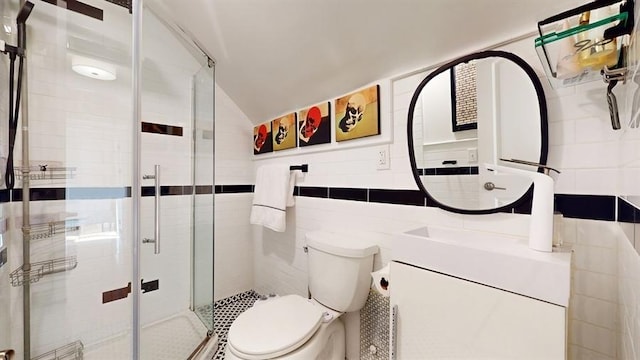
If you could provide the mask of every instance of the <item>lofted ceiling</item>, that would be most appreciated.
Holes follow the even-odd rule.
[[[210,0],[152,0],[153,4],[198,41],[216,60],[216,82],[254,123],[260,123],[318,102],[331,99],[381,79],[439,62],[536,30],[536,21],[588,1],[571,0]]]

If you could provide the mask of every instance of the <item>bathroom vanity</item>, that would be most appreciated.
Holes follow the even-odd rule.
[[[394,245],[390,270],[391,282],[391,304],[394,309],[392,350],[398,360],[451,358],[462,359],[565,359],[568,309],[570,290],[570,252],[543,253],[529,249],[526,239],[487,233],[432,227],[423,227],[400,235]]]
[[[542,85],[536,73],[526,61],[513,54],[501,51],[483,51],[455,59],[427,74],[415,90],[409,106],[407,128],[409,158],[416,184],[425,196],[427,204],[451,212],[469,215],[504,213],[530,213],[528,237],[517,237],[496,233],[432,227],[423,227],[400,234],[393,242],[389,289],[392,308],[392,358],[400,360],[449,359],[565,359],[567,351],[567,325],[571,270],[571,251],[556,251],[552,248],[553,180],[547,174],[548,135],[547,106]]]

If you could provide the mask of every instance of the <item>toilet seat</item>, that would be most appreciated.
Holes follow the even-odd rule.
[[[258,306],[253,307],[239,315],[230,328],[228,335],[228,341],[233,352],[237,351],[242,354],[235,354],[248,359],[260,359],[277,357],[288,353],[298,348],[313,336],[322,323],[323,311],[306,299],[297,295],[287,295],[270,300]]]

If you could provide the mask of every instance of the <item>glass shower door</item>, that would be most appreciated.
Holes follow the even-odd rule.
[[[209,329],[191,310],[212,301],[213,171],[213,71],[188,51],[162,20],[145,8],[141,68],[141,119],[133,119],[134,87],[132,61],[136,48],[132,42],[134,17],[122,1],[82,0],[88,7],[59,7],[64,2],[36,1],[27,22],[27,51],[22,108],[14,152],[15,188],[0,190],[0,351],[13,348],[17,359],[185,359],[199,345]],[[0,155],[4,166],[10,145],[7,128],[9,71],[0,71],[0,111],[3,121],[0,127]],[[0,1],[0,12],[3,18],[2,39],[11,45],[16,45],[15,20],[23,0]],[[141,138],[140,166],[138,171],[134,135]],[[0,65],[8,69],[8,56],[1,54]],[[6,180],[2,165],[2,183]],[[140,180],[132,180],[139,171]]]
[[[13,348],[17,359],[81,358],[103,358],[98,349],[109,358],[131,358],[130,341],[132,328],[130,287],[133,258],[131,249],[134,240],[131,224],[133,200],[131,194],[133,122],[131,100],[131,17],[125,8],[104,1],[88,0],[95,10],[86,13],[74,11],[42,1],[33,2],[33,9],[26,21],[26,52],[20,113],[13,153],[15,186],[3,190],[3,237],[8,261],[0,269],[1,288],[0,307],[9,310],[9,316],[0,319],[3,324],[9,323],[10,334],[0,337],[0,349]],[[15,19],[24,1],[3,1],[11,21],[3,29],[8,44],[16,46]],[[3,130],[1,141],[3,157],[7,157],[11,141]],[[8,103],[7,77],[2,78],[1,102]],[[6,122],[9,109],[2,105],[2,121]],[[3,184],[7,175],[2,165]]]
[[[142,41],[141,128],[141,157],[140,164],[142,187],[140,209],[140,273],[141,281],[140,310],[140,359],[168,360],[185,359],[206,339],[209,328],[194,312],[196,302],[212,301],[212,276],[205,271],[212,272],[212,218],[213,198],[212,175],[206,176],[208,171],[213,171],[213,72],[208,66],[204,66],[154,12],[146,7],[143,11]],[[211,224],[211,229],[206,231],[207,224]]]
[[[214,65],[211,61],[194,76],[194,120],[195,124],[193,161],[195,192],[193,200],[193,234],[192,303],[192,307],[201,320],[209,330],[213,330],[213,270],[214,204],[214,108]]]

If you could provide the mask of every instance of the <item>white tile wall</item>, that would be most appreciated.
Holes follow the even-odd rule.
[[[618,253],[619,261],[618,265],[619,281],[618,293],[619,299],[619,315],[617,319],[619,330],[619,359],[637,359],[640,355],[640,317],[640,256],[638,256],[640,247],[640,225],[636,224],[631,231],[633,233],[631,237],[625,236],[620,236],[618,244]],[[636,246],[634,249],[634,242]]]
[[[252,230],[248,223],[252,195],[246,194],[219,194],[215,196],[215,225],[214,296],[217,300],[254,288],[254,271]]]
[[[305,294],[305,270],[298,267],[305,262],[299,250],[306,231],[319,228],[349,234],[363,233],[383,249],[375,262],[376,269],[387,262],[394,235],[400,231],[426,224],[433,224],[526,235],[528,227],[528,216],[504,214],[481,216],[462,216],[437,210],[406,206],[362,203],[322,199],[298,198],[296,207],[288,211],[288,229],[283,235],[257,228],[254,241],[256,247],[255,278],[257,289]],[[556,177],[555,193],[616,195],[623,189],[637,189],[637,183],[630,178],[639,171],[635,155],[620,156],[639,147],[639,131],[616,132],[610,128],[604,84],[596,82],[559,90],[552,90],[546,81],[530,38],[503,48],[522,56],[541,75],[549,106],[549,165],[561,170],[562,174]],[[565,219],[563,234],[567,243],[575,244],[574,297],[572,301],[570,335],[570,354],[572,359],[623,359],[618,354],[619,325],[616,318],[618,312],[617,259],[619,234],[615,223],[570,219]],[[289,155],[266,159],[256,158],[255,167],[269,163],[309,163],[309,173],[300,176],[297,183],[302,186],[327,186],[373,188],[416,189],[410,170],[406,145],[406,113],[413,89],[421,78],[418,74],[404,78],[400,77],[392,81],[393,107],[389,113],[382,112],[382,121],[392,115],[391,170],[380,171],[375,168],[375,146],[344,150],[305,153],[301,151]],[[251,136],[249,128],[244,130],[246,139]],[[627,343],[638,345],[637,337]],[[346,336],[351,340],[358,335],[351,333]],[[623,165],[625,169],[622,175],[619,170]]]
[[[253,163],[251,159],[252,149],[252,141],[251,136],[252,130],[252,126],[248,118],[244,114],[222,89],[216,85],[215,102],[215,168],[216,184],[252,184],[254,180],[254,174]]]
[[[248,225],[252,195],[246,194],[219,194],[215,196],[215,226],[214,297],[218,300],[254,288],[254,245],[251,226]],[[220,185],[243,184],[254,184],[254,172],[252,159],[252,141],[251,136],[252,126],[249,120],[223,90],[216,85],[215,104],[215,183]]]

